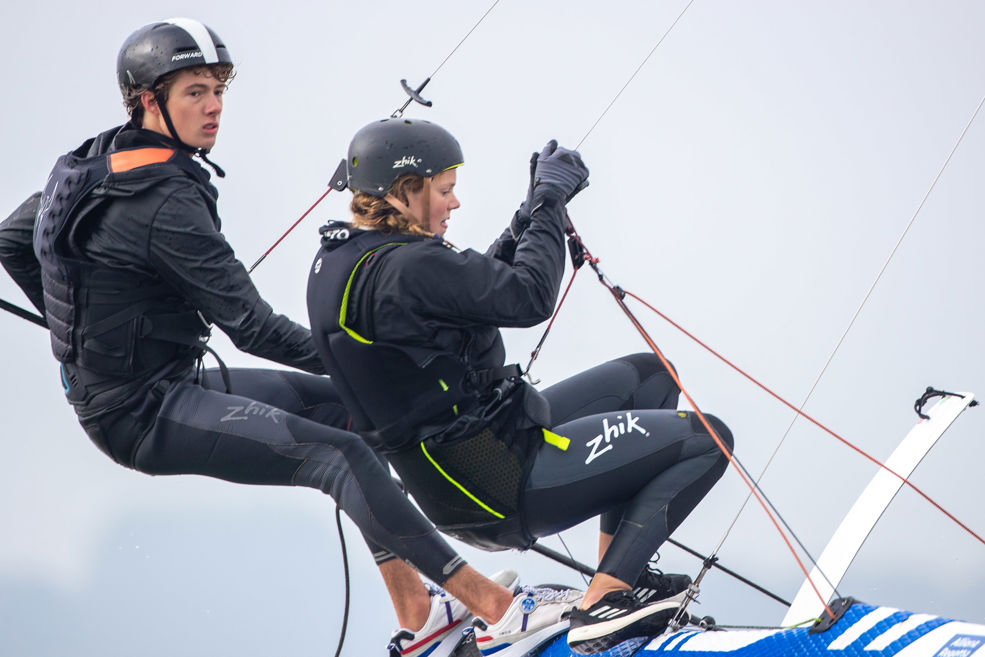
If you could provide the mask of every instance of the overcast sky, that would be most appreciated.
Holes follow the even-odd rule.
[[[592,183],[570,206],[572,220],[612,281],[638,294],[795,404],[802,401],[985,93],[985,4],[972,1],[696,1],[582,146]],[[342,568],[331,499],[311,490],[245,487],[197,477],[149,477],[114,465],[85,438],[62,394],[45,332],[6,313],[0,321],[6,350],[0,382],[3,457],[0,467],[0,655],[228,655],[333,654],[343,609]],[[401,77],[417,84],[434,71],[492,2],[413,2],[354,2],[101,2],[96,6],[55,0],[0,5],[1,148],[8,160],[0,181],[1,216],[42,186],[55,157],[125,118],[115,81],[115,56],[125,36],[144,23],[172,16],[198,17],[222,35],[237,65],[213,158],[229,173],[218,185],[224,233],[249,266],[321,193],[355,130],[402,105]],[[500,231],[525,193],[529,155],[551,137],[573,148],[688,2],[501,1],[424,90],[434,108],[410,107],[406,115],[438,122],[459,137],[466,159],[447,238],[459,246],[483,249]],[[807,405],[807,412],[875,456],[885,458],[916,421],[911,404],[928,385],[985,395],[983,343],[985,116],[970,129]],[[840,590],[863,601],[985,622],[985,548],[908,490],[902,491],[857,559]],[[798,421],[763,481],[765,491],[816,556],[875,468],[806,421]],[[741,461],[758,474],[791,421],[792,413],[658,318],[634,305],[699,405],[731,425]],[[534,370],[546,385],[607,359],[646,348],[600,284],[581,274]],[[964,413],[913,476],[916,484],[979,533],[984,532],[982,465],[985,409]],[[332,194],[255,272],[254,281],[275,308],[306,324],[305,285],[321,222],[346,216],[347,194]],[[722,563],[791,600],[803,577],[759,508],[744,511],[719,553]],[[396,621],[366,550],[346,520],[354,590],[345,655],[381,654]],[[698,610],[726,624],[779,622],[785,608],[718,573],[706,577]],[[738,477],[730,472],[674,536],[702,553],[717,547],[746,494]],[[461,548],[480,570],[516,567],[526,582],[579,583],[581,578],[535,554],[486,553]],[[590,522],[563,535],[579,560],[593,561],[596,525]],[[508,331],[510,358],[525,363],[541,332]],[[661,550],[665,570],[697,574],[700,563],[670,545]],[[262,366],[218,336],[212,341],[229,365]],[[0,276],[0,299],[28,304],[7,276]]]

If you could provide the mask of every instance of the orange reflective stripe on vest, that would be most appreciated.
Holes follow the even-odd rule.
[[[110,171],[114,173],[123,172],[151,164],[166,162],[175,152],[173,149],[160,148],[140,148],[140,149],[121,151],[111,153],[109,157],[110,165]]]

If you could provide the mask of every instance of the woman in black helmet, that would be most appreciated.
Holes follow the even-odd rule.
[[[308,308],[315,343],[359,431],[393,466],[426,515],[444,532],[485,548],[528,547],[538,538],[601,515],[600,564],[580,608],[572,613],[568,645],[581,654],[602,651],[630,637],[659,633],[674,614],[691,579],[647,569],[647,561],[720,477],[728,460],[695,417],[676,410],[678,391],[669,374],[652,354],[635,354],[601,365],[539,393],[521,379],[518,365],[506,366],[500,327],[532,327],[552,314],[565,264],[565,203],[587,183],[588,171],[578,154],[550,142],[537,157],[528,197],[506,230],[485,254],[456,250],[443,239],[450,213],[460,205],[453,192],[463,157],[457,141],[445,130],[424,120],[388,119],[365,126],[352,140],[347,161],[353,221],[326,225],[308,283]],[[495,624],[476,622],[477,643],[485,655],[496,651],[508,621]],[[731,435],[723,423],[709,415],[717,434],[731,447]]]
[[[214,32],[194,19],[173,19],[148,25],[131,34],[119,53],[118,80],[132,120],[89,140],[57,161],[44,192],[30,197],[0,228],[0,260],[46,318],[65,393],[90,439],[117,463],[150,474],[201,474],[241,483],[308,486],[330,493],[370,540],[406,560],[461,599],[462,604],[445,595],[434,608],[456,605],[460,622],[464,603],[476,614],[498,619],[515,600],[508,575],[496,584],[470,569],[413,507],[359,436],[342,430],[349,418],[324,370],[307,329],[274,312],[260,296],[221,233],[214,187],[207,172],[190,156],[205,156],[216,142],[226,85],[233,73],[229,51]],[[211,325],[219,326],[242,351],[311,373],[250,369],[201,370]],[[433,642],[446,639],[454,625],[432,626]]]

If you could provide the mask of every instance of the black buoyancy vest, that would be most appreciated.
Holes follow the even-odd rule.
[[[167,285],[93,263],[72,254],[69,245],[80,216],[78,210],[109,174],[131,170],[141,166],[166,162],[187,171],[197,180],[202,175],[193,169],[199,167],[185,155],[168,148],[139,148],[86,157],[94,140],[90,139],[75,150],[60,157],[52,170],[41,198],[35,223],[34,249],[41,266],[46,316],[54,355],[60,362],[74,364],[91,371],[111,375],[130,375],[159,367],[175,359],[196,358],[203,353],[202,347],[209,334],[209,327],[197,311],[175,295]],[[93,211],[92,200],[85,214]]]
[[[518,432],[510,424],[516,413],[523,412],[525,386],[511,382],[508,377],[518,377],[521,369],[516,365],[480,371],[471,370],[459,358],[445,352],[375,341],[359,334],[347,322],[352,291],[370,258],[376,266],[389,251],[426,238],[341,228],[323,230],[323,243],[310,272],[307,294],[313,340],[360,434],[376,449],[386,454],[422,510],[441,530],[483,549],[527,548],[533,543],[518,514],[520,491],[529,471],[530,427]],[[501,404],[497,392],[506,390]],[[539,438],[541,428],[533,429]]]
[[[421,440],[421,427],[439,427],[452,423],[458,415],[478,403],[478,391],[467,384],[469,371],[459,359],[439,351],[371,340],[359,334],[347,323],[348,305],[359,270],[372,257],[377,264],[389,251],[425,238],[407,235],[388,235],[375,231],[359,231],[342,228],[326,235],[325,239],[333,248],[323,247],[316,258],[308,284],[308,307],[320,309],[311,319],[313,339],[354,420],[355,428],[373,443],[374,448],[386,453],[398,451]]]

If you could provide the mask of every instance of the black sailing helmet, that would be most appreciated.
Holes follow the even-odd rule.
[[[168,73],[189,67],[232,62],[228,50],[216,33],[199,21],[187,18],[173,18],[143,26],[131,34],[120,49],[117,64],[118,83],[124,95],[138,87],[150,90],[161,77]]]
[[[429,121],[403,118],[387,118],[372,123],[359,130],[350,143],[346,165],[348,188],[382,198],[401,174],[413,173],[428,178],[463,164],[464,159],[459,143],[447,130]]]
[[[186,68],[215,64],[233,64],[228,50],[216,33],[199,21],[187,18],[172,18],[143,26],[131,34],[126,40],[120,50],[117,63],[117,77],[121,91],[125,97],[136,88],[151,90],[163,75]],[[206,162],[210,164],[221,178],[226,174],[206,157],[208,150],[196,148],[182,142],[177,133],[162,97],[155,93],[164,120],[174,139],[185,151],[197,154]]]

